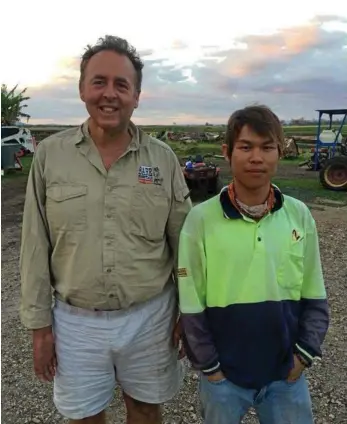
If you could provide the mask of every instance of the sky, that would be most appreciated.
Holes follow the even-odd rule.
[[[31,115],[30,124],[80,124],[88,115],[78,93],[79,61],[86,45],[95,43],[99,37],[109,34],[126,38],[139,52],[144,61],[143,82],[139,108],[133,114],[134,123],[145,125],[158,124],[225,124],[232,111],[250,104],[259,103],[267,104],[283,119],[303,117],[316,118],[316,108],[347,108],[347,1],[335,0],[298,1],[251,0],[239,2],[215,0],[204,3],[196,0],[180,0],[170,1],[154,0],[123,2],[104,0],[89,3],[76,0],[53,2],[37,0],[19,0],[2,7],[2,15],[15,17],[16,27],[23,30],[13,31],[14,19],[2,19],[0,32],[3,42],[1,53],[3,60],[0,69],[1,82],[11,87],[16,84],[21,88],[28,87],[27,94],[31,97],[26,112]]]

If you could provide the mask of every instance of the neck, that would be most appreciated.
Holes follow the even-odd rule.
[[[90,118],[88,126],[91,137],[97,146],[102,147],[116,146],[121,149],[125,147],[129,144],[131,140],[131,136],[129,132],[129,126],[127,125],[121,128],[112,128],[106,131],[103,129],[97,126],[95,122]]]
[[[254,189],[250,189],[241,184],[238,180],[234,179],[233,183],[236,196],[241,202],[248,206],[255,206],[263,204],[268,198],[271,184],[270,185],[270,181],[267,185]]]

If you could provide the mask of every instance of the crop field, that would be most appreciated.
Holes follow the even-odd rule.
[[[168,130],[180,132],[198,131],[221,132],[225,131],[225,126],[182,126],[177,125],[169,127],[170,126],[153,126],[143,127],[144,130],[149,132],[154,131]],[[284,125],[283,129],[286,136],[312,136],[316,135],[317,131],[317,126],[315,125],[300,126],[288,125]],[[347,135],[347,124],[342,127],[342,134]],[[328,129],[328,125],[322,125],[321,130]],[[335,129],[339,129],[340,125],[333,125],[332,128]]]
[[[214,133],[224,133],[226,128],[225,125],[204,126],[194,125],[189,126],[187,125],[168,125],[162,126],[159,125],[155,126],[143,126],[140,128],[149,133],[158,133],[162,131],[170,131],[174,133],[201,133],[205,132]],[[317,125],[284,125],[283,129],[286,137],[296,137],[300,139],[300,137],[315,137],[317,132]],[[28,127],[36,138],[39,141],[51,134],[69,128],[69,126],[44,125],[38,126],[29,126]],[[347,124],[345,124],[342,129],[342,135],[347,137]],[[327,125],[322,125],[321,130],[329,128]],[[332,128],[339,129],[340,125],[333,125]]]
[[[316,424],[347,424],[347,386],[346,381],[347,365],[346,361],[347,335],[347,194],[330,192],[319,185],[317,173],[297,166],[302,157],[294,160],[282,160],[274,181],[285,193],[299,198],[309,205],[316,220],[320,238],[320,247],[324,273],[330,306],[331,324],[324,346],[323,361],[306,372],[311,392]],[[67,422],[56,412],[52,399],[52,385],[40,383],[34,376],[32,366],[31,337],[21,325],[18,314],[18,303],[20,292],[20,279],[18,266],[21,226],[27,176],[30,169],[31,159],[27,157],[22,159],[24,170],[2,177],[2,283],[1,287],[2,333],[2,422],[6,424],[62,424]],[[187,369],[184,383],[178,395],[170,402],[164,405],[164,424],[190,424],[201,423],[197,390],[197,375],[185,361]],[[120,424],[125,423],[124,406],[121,401],[120,393],[117,388],[115,399],[108,411],[111,423]],[[214,143],[198,144],[197,150],[206,149],[201,153],[220,154],[220,144]],[[222,170],[222,178],[225,183],[229,181],[230,175],[227,162],[221,159],[212,159],[217,161]],[[252,410],[245,418],[243,423],[254,424],[258,422]],[[182,160],[187,153],[187,148],[176,146],[176,153]]]

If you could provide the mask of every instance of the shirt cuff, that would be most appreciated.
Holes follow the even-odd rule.
[[[201,370],[202,373],[207,376],[214,374],[221,370],[219,361],[215,362],[210,366],[206,368]]]
[[[306,351],[303,347],[298,344],[296,344],[294,348],[294,352],[300,356],[307,362],[309,367],[310,367],[315,359],[321,359],[320,357],[311,355],[310,353]]]
[[[22,324],[29,330],[34,330],[43,328],[48,327],[52,325],[52,310],[51,308],[47,310],[31,311],[20,309],[20,315]]]

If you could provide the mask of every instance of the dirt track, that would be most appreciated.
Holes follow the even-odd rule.
[[[55,410],[52,400],[52,385],[42,385],[33,376],[32,368],[30,338],[19,322],[17,310],[20,288],[20,283],[18,266],[20,239],[20,229],[26,181],[19,178],[14,180],[4,180],[2,184],[2,322],[2,423],[7,424],[42,423],[49,424],[64,423],[63,419]],[[347,339],[347,209],[328,208],[324,210],[313,210],[317,223],[320,235],[321,251],[331,310],[331,327],[324,348],[324,361],[308,372],[308,376],[312,394],[316,423],[347,423],[347,387],[346,383],[347,365],[346,359]],[[165,424],[189,423],[200,423],[196,389],[197,383],[195,374],[189,369],[183,389],[172,402],[165,405]],[[109,410],[112,423],[124,423],[124,409],[117,392],[116,400]],[[244,422],[250,424],[257,422],[251,413]]]

